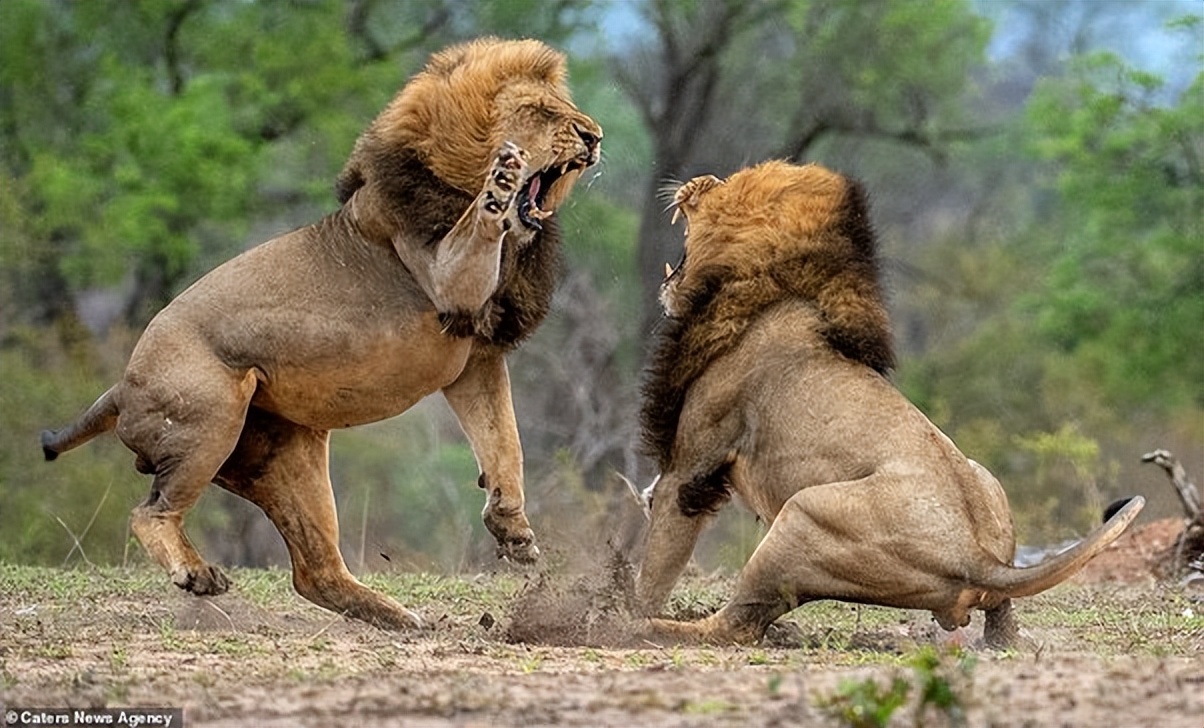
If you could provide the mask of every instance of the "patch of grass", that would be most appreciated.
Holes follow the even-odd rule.
[[[20,565],[0,562],[0,593],[5,594],[5,601],[10,599],[28,604],[59,603],[75,603],[85,599],[128,598],[132,595],[150,594],[159,590],[165,578],[161,572],[147,568],[124,568],[109,566],[100,567],[83,565],[70,568],[57,568]]]
[[[175,625],[171,622],[164,620],[159,624],[159,632],[160,642],[164,649],[175,651],[180,651],[184,649],[186,644],[178,635]]]
[[[229,575],[233,585],[232,588],[241,596],[260,608],[276,608],[292,599],[295,593],[292,584],[291,571],[273,568],[271,569],[235,569],[230,571]]]
[[[207,644],[208,651],[212,653],[238,657],[247,656],[258,653],[260,649],[247,640],[237,636],[218,635]]]
[[[42,645],[33,652],[34,656],[56,659],[66,659],[73,656],[73,652],[71,646],[63,642],[55,642]]]
[[[307,642],[307,648],[313,652],[325,652],[331,649],[333,643],[332,642],[331,638],[323,634],[318,634]]]
[[[826,715],[851,728],[885,728],[896,710],[905,704],[911,689],[910,683],[902,676],[894,676],[886,687],[881,686],[871,677],[859,681],[851,679],[843,679],[833,694],[816,699],[816,706]]]
[[[110,667],[114,672],[119,673],[124,671],[128,665],[128,654],[124,648],[120,646],[114,646],[110,652],[109,661]]]
[[[377,663],[381,668],[388,669],[395,668],[400,664],[398,658],[397,652],[392,649],[382,649],[375,652],[375,658]]]
[[[257,652],[256,642],[241,637],[217,636],[228,632],[292,630],[293,618],[306,625],[295,629],[319,637],[305,652],[322,652],[348,628],[344,619],[330,616],[329,625],[322,621],[327,613],[309,605],[294,593],[289,570],[232,569],[233,591],[216,602],[231,615],[229,629],[215,616],[212,631],[181,630],[178,613],[191,597],[182,595],[155,566],[47,568],[0,563],[0,616],[14,649],[11,653],[63,660],[72,655],[70,645],[91,640],[158,634],[157,646],[175,652],[190,650],[240,657]],[[1103,655],[1194,656],[1204,653],[1204,610],[1174,586],[1144,588],[1066,584],[1036,597],[1016,600],[1018,624],[1046,651],[1081,650]],[[819,662],[829,666],[904,665],[916,643],[900,625],[928,617],[916,612],[826,601],[805,604],[785,618],[798,629],[785,631],[785,638],[750,650],[688,648],[616,653],[615,658],[637,668],[661,662],[676,668],[782,665],[786,669]],[[502,654],[514,665],[515,653],[502,645],[497,630],[484,635],[477,625],[481,613],[504,615],[524,580],[515,574],[449,576],[430,574],[389,573],[364,575],[365,582],[434,617],[438,634],[478,642],[483,655]],[[729,576],[693,576],[682,581],[665,611],[674,617],[689,618],[709,614],[726,602],[734,580]],[[118,671],[129,658],[117,648],[106,659]],[[581,652],[581,659],[597,664],[610,660],[596,650]],[[372,640],[375,633],[356,623],[358,639]],[[1018,653],[1003,653],[991,659],[1009,659]],[[269,614],[248,613],[249,604]],[[981,624],[982,613],[974,613],[975,624]]]
[[[774,671],[768,678],[766,687],[769,697],[773,699],[780,697],[781,693],[781,689],[784,679],[782,673]]]
[[[1194,656],[1204,650],[1204,612],[1180,590],[1172,588],[1155,588],[1143,593],[1108,587],[1081,587],[1065,586],[1017,603],[1017,618],[1023,628],[1028,627],[1059,633],[1073,632],[1069,638],[1091,647],[1092,651],[1105,655]]]
[[[197,684],[205,688],[211,688],[217,684],[218,682],[217,676],[210,672],[206,671],[197,671],[192,674],[191,679]]]
[[[522,581],[516,576],[504,574],[487,577],[465,577],[423,573],[365,574],[361,579],[366,585],[390,595],[412,608],[435,606],[457,616],[476,617],[484,610],[503,611],[521,587]]]
[[[681,669],[686,663],[686,655],[683,649],[679,646],[674,646],[670,653],[670,660],[671,666],[675,669]]]
[[[520,671],[524,674],[530,674],[537,671],[542,667],[543,661],[543,656],[538,654],[533,654],[520,661],[519,666]]]
[[[683,621],[693,621],[707,616],[719,610],[730,598],[732,585],[730,579],[722,579],[711,577],[706,579],[689,579],[681,581],[671,594],[663,610],[664,614],[672,619]]]
[[[910,656],[907,661],[912,669],[911,681],[901,674],[895,674],[885,686],[873,678],[842,680],[833,694],[816,697],[815,704],[825,714],[852,728],[884,728],[889,725],[894,714],[905,705],[911,696],[915,694],[914,726],[927,725],[926,716],[933,711],[943,715],[947,725],[960,726],[966,723],[965,707],[970,689],[970,678],[975,662],[973,656],[958,652],[940,653],[928,645]]]
[[[634,651],[627,654],[625,661],[629,666],[637,668],[643,668],[653,664],[654,658],[650,653],[642,651]]]

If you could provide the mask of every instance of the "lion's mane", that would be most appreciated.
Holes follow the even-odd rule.
[[[787,301],[805,301],[820,315],[822,336],[834,350],[885,375],[895,366],[888,315],[884,303],[874,234],[870,224],[865,193],[859,183],[846,179],[842,196],[826,219],[809,220],[798,228],[813,231],[783,247],[779,241],[758,245],[762,230],[707,230],[706,245],[723,244],[739,236],[742,255],[766,257],[747,264],[715,264],[693,271],[686,267],[678,292],[681,311],[677,317],[662,317],[654,330],[652,353],[644,373],[641,419],[643,448],[664,472],[669,468],[678,423],[688,390],[713,361],[735,348],[751,325],[775,305]],[[815,215],[817,210],[802,206],[797,213]],[[773,171],[772,165],[783,163],[769,163],[759,168],[762,173]],[[759,220],[753,215],[737,219]],[[704,257],[694,250],[690,257]]]
[[[536,41],[501,43],[486,37],[435,54],[427,65],[361,134],[335,185],[340,204],[357,195],[357,212],[380,222],[380,228],[434,245],[448,233],[480,189],[494,148],[489,127],[496,121],[491,102],[496,92],[518,77],[564,89],[566,70],[565,56]],[[546,316],[563,267],[560,231],[555,216],[542,221],[543,228],[530,243],[517,250],[513,245],[503,246],[498,289],[482,312],[472,315],[452,313],[441,316],[446,331],[457,336],[475,336],[480,342],[510,350],[526,339]]]

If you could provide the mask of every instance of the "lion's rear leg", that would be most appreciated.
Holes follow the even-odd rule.
[[[201,557],[183,530],[183,516],[196,502],[237,442],[247,407],[257,382],[253,372],[248,372],[240,379],[232,379],[226,369],[207,382],[213,387],[184,397],[174,389],[169,393],[146,389],[126,394],[127,405],[118,417],[117,434],[138,456],[138,469],[155,474],[149,497],[132,511],[130,523],[131,529],[153,559],[163,567],[177,586],[198,595],[224,594],[230,584],[222,571]]]
[[[782,533],[774,534],[775,523],[740,573],[733,598],[714,615],[692,622],[650,619],[651,639],[684,643],[751,644],[760,640],[773,622],[800,604],[798,573],[786,574],[807,567],[798,563],[806,558],[789,547],[788,537]]]
[[[1005,599],[996,606],[985,610],[985,618],[983,642],[988,647],[1002,649],[1015,647],[1019,643],[1020,633],[1012,609],[1011,599]]]
[[[257,504],[266,514],[284,538],[292,561],[294,586],[299,594],[319,606],[388,629],[416,628],[423,626],[420,618],[394,601],[364,586],[348,571],[339,549],[339,531],[333,492],[328,473],[328,432],[311,430],[252,407],[240,443],[215,480],[219,485]]]

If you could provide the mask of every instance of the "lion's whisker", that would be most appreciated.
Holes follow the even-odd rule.
[[[684,184],[683,182],[674,178],[664,178],[661,182],[657,189],[657,199],[664,200],[674,201],[678,191]]]

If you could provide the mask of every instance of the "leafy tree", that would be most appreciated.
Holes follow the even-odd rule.
[[[1036,135],[1034,151],[1050,164],[1048,188],[1060,198],[1058,212],[1041,220],[1046,233],[1034,243],[1048,258],[1048,273],[1035,292],[1019,305],[1035,314],[1040,334],[1068,358],[1067,364],[1100,386],[1111,402],[1162,413],[1204,407],[1204,357],[1200,357],[1199,332],[1204,322],[1204,218],[1200,217],[1204,206],[1204,114],[1204,72],[1178,99],[1162,99],[1163,82],[1159,77],[1134,69],[1115,56],[1103,54],[1084,57],[1070,77],[1042,83],[1029,109]]]
[[[1177,89],[1112,54],[1093,53],[1077,57],[1057,74],[1045,76],[1004,134],[970,153],[994,174],[989,211],[963,230],[920,251],[914,265],[929,273],[916,284],[904,308],[922,311],[922,325],[906,314],[905,327],[921,329],[900,379],[903,388],[971,455],[991,467],[1009,490],[1022,540],[1051,540],[1081,534],[1098,520],[1101,505],[1118,496],[1141,491],[1157,500],[1160,490],[1144,490],[1138,457],[1150,448],[1168,446],[1191,454],[1201,434],[1204,373],[1198,332],[1204,321],[1204,260],[1201,256],[1203,191],[1199,160],[1204,147],[1204,89],[1199,75],[1187,88]]]
[[[825,0],[724,0],[720,2],[657,0],[641,6],[654,37],[615,51],[618,78],[641,113],[652,141],[652,173],[645,182],[640,230],[639,262],[646,316],[655,316],[655,296],[664,262],[679,258],[680,236],[670,231],[660,190],[665,183],[705,172],[725,174],[750,162],[777,156],[803,161],[815,155],[819,144],[837,138],[879,139],[937,151],[951,139],[978,135],[965,129],[963,97],[971,88],[969,71],[981,63],[990,27],[961,0],[845,3]]]

